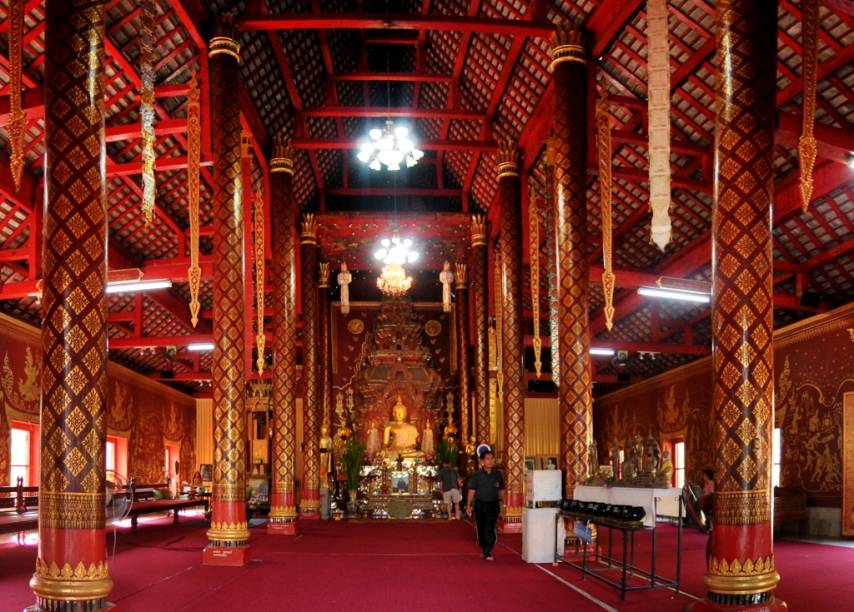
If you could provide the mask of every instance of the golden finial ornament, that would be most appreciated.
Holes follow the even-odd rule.
[[[485,216],[481,214],[473,214],[471,221],[471,243],[473,247],[478,246],[485,246],[487,242],[486,223]]]
[[[228,55],[240,62],[240,46],[236,39],[236,29],[234,24],[233,15],[230,13],[222,13],[216,23],[214,36],[210,39],[208,56],[213,57],[217,55]]]
[[[467,289],[467,272],[465,263],[455,263],[455,287],[458,289]]]
[[[329,288],[330,284],[330,264],[327,262],[321,262],[319,265],[319,273],[318,288]]]
[[[585,52],[583,44],[583,34],[580,25],[570,22],[566,22],[557,25],[553,39],[551,56],[552,58],[549,66],[549,70],[553,70],[556,65],[563,62],[573,62],[585,65],[586,61]]]
[[[496,167],[498,180],[505,177],[519,177],[519,152],[516,144],[508,140],[500,143],[497,155],[497,163]]]
[[[274,139],[272,155],[270,161],[270,173],[280,173],[294,174],[294,151],[287,137],[283,134],[278,134]]]
[[[302,217],[301,225],[300,242],[302,244],[316,244],[317,239],[316,224],[316,216],[312,213],[305,213]]]

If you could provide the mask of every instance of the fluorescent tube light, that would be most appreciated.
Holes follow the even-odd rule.
[[[136,292],[170,288],[172,285],[172,281],[167,279],[159,279],[157,280],[118,281],[108,283],[106,287],[106,293],[111,294]]]
[[[600,356],[611,356],[615,355],[615,350],[610,348],[602,347],[593,347],[589,350],[591,355]]]
[[[712,297],[708,294],[690,291],[670,289],[665,289],[649,287],[642,287],[638,289],[638,294],[648,297],[686,301],[691,302],[709,304]]]
[[[210,351],[214,350],[215,346],[213,342],[199,342],[197,343],[192,343],[187,345],[186,348],[188,351],[197,352],[201,352]]]

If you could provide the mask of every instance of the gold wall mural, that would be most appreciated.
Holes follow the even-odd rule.
[[[842,536],[854,536],[854,391],[845,394],[843,401],[843,429],[844,433],[843,446],[843,466],[842,470],[843,476],[842,501]]]

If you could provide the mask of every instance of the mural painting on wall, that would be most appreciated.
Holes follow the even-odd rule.
[[[15,484],[9,482],[10,464],[10,424],[13,419],[20,418],[30,421],[37,420],[39,411],[40,363],[35,359],[31,347],[11,340],[9,344],[13,354],[24,353],[24,362],[21,372],[16,372],[12,364],[9,351],[4,353],[2,359],[2,370],[0,370],[0,485]]]
[[[775,425],[783,431],[783,485],[801,488],[809,493],[835,493],[840,491],[842,475],[840,458],[842,450],[842,416],[844,391],[854,389],[854,378],[848,378],[831,385],[822,386],[806,379],[806,375],[792,369],[788,355],[777,380]]]

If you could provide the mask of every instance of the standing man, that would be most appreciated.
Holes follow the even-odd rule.
[[[503,476],[500,471],[494,469],[494,454],[491,450],[487,450],[481,454],[480,463],[480,468],[473,473],[468,483],[467,513],[471,516],[473,508],[477,529],[478,541],[483,551],[483,558],[488,561],[494,561],[492,550],[497,540],[497,523],[504,496],[505,482]]]
[[[449,520],[457,520],[460,518],[462,497],[460,493],[460,489],[461,482],[457,468],[451,466],[449,461],[445,460],[442,467],[439,472],[439,478],[441,483],[443,495],[443,500],[446,506]]]

